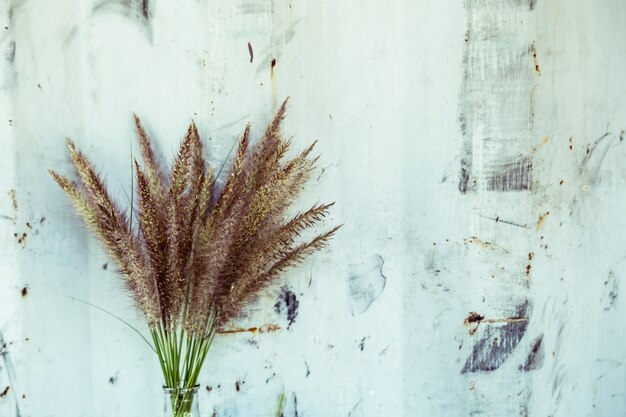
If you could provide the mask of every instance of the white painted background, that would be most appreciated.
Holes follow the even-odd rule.
[[[135,145],[130,114],[137,111],[168,161],[193,117],[215,162],[221,161],[248,120],[257,134],[285,96],[292,97],[286,129],[299,149],[319,138],[320,168],[301,204],[335,199],[334,221],[346,223],[330,249],[313,257],[267,294],[242,327],[274,323],[284,329],[275,333],[223,335],[217,339],[201,379],[202,416],[274,416],[279,393],[287,394],[286,416],[533,416],[626,416],[626,306],[620,289],[626,270],[626,148],[620,137],[626,124],[626,6],[622,0],[313,1],[195,0],[150,0],[146,19],[137,0],[4,0],[0,2],[1,87],[0,92],[0,330],[7,345],[0,360],[0,401],[0,417],[159,416],[162,405],[158,364],[141,340],[120,322],[69,297],[90,301],[142,326],[121,288],[112,263],[83,229],[65,198],[44,172],[48,166],[70,173],[63,140],[68,135],[95,160],[121,201],[129,188],[130,148]],[[282,286],[285,282],[298,298],[297,320],[287,329],[286,313],[273,311]],[[481,325],[463,326],[471,311],[483,317]],[[248,41],[255,54],[250,64]]]

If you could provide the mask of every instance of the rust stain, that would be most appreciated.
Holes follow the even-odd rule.
[[[477,330],[480,323],[485,317],[476,312],[470,312],[467,317],[464,321],[464,326],[469,327],[470,327],[469,332],[470,335],[474,335]],[[476,326],[471,326],[476,322]]]
[[[533,153],[535,153],[538,151],[551,141],[551,137],[547,136],[545,136],[538,145],[534,148]],[[531,109],[533,105],[533,102],[531,102]],[[534,97],[532,97],[533,100],[534,102]]]
[[[271,89],[272,98],[273,106],[276,107],[277,103],[276,83],[275,78],[275,68],[277,64],[277,60],[274,57],[271,61],[270,67]]]
[[[516,317],[511,317],[513,318],[497,319],[490,319],[482,320],[481,323],[493,324],[500,323],[513,323],[524,322],[528,322],[528,318]]]
[[[273,58],[271,62],[270,69],[270,76],[273,81],[274,78],[275,69],[277,62],[276,58]]]
[[[241,328],[223,329],[219,329],[217,333],[224,334],[228,334],[243,333],[247,332],[252,333],[258,333],[260,334],[273,332],[278,331],[283,329],[279,326],[274,324],[265,324],[265,325],[258,327]]]
[[[15,224],[17,219],[18,206],[15,189],[11,189],[8,193],[9,197],[11,201],[14,213],[13,218],[13,224]]]
[[[28,294],[28,287],[23,287],[21,291],[21,295],[24,299]]]
[[[27,233],[23,232],[25,233],[14,233],[13,235],[17,243],[21,245],[24,247],[26,243],[26,240],[28,236]]]
[[[541,230],[542,229],[545,222],[546,217],[551,214],[549,213],[551,212],[547,211],[546,212],[538,217],[537,226],[536,225],[537,230]]]
[[[494,250],[499,250],[505,253],[510,253],[507,249],[500,246],[496,244],[486,241],[484,241],[475,236],[471,236],[468,238],[464,239],[465,244],[470,243],[475,244],[487,249]]]
[[[470,312],[468,316],[464,321],[464,325],[466,326],[471,324],[472,323],[477,323],[481,322],[484,318],[485,317],[476,312]]]
[[[541,75],[541,70],[539,64],[538,64],[536,47],[535,46],[535,42],[533,42],[529,48],[529,52],[532,56],[535,71],[540,77]]]
[[[18,206],[16,197],[16,193],[15,189],[11,189],[8,193],[12,203],[12,205],[15,211],[17,211],[18,210]]]
[[[528,318],[520,317],[513,317],[501,319],[485,319],[485,317],[476,312],[470,312],[465,320],[463,325],[466,327],[469,327],[469,334],[474,335],[478,329],[481,323],[492,324],[497,324],[504,323],[508,324],[511,323],[528,322]]]

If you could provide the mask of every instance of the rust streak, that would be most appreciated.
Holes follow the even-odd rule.
[[[486,241],[484,241],[475,236],[470,236],[469,238],[465,239],[464,240],[466,244],[468,243],[472,243],[483,247],[487,249],[495,250],[499,250],[505,253],[510,253],[507,249],[500,246],[496,244]]]
[[[12,205],[15,211],[17,211],[18,210],[18,206],[16,197],[16,193],[15,189],[11,189],[8,193],[12,203]]]
[[[538,64],[536,47],[535,46],[535,42],[533,42],[529,48],[529,52],[531,53],[535,70],[536,73],[540,76],[541,76],[541,70],[539,64]]]
[[[496,319],[488,319],[480,321],[483,323],[493,324],[502,323],[511,323],[524,322],[528,322],[528,318],[512,317],[514,318]]]
[[[545,136],[541,141],[533,150],[533,154],[537,153],[538,151],[551,141],[551,137],[547,136]],[[534,92],[534,87],[533,90]],[[531,104],[532,106],[532,103]]]
[[[219,329],[217,333],[224,334],[228,334],[243,333],[247,332],[252,333],[258,333],[260,334],[273,332],[277,331],[282,330],[280,326],[273,324],[265,324],[265,325],[258,327],[241,328],[223,329]]]
[[[539,216],[537,222],[537,227],[536,225],[537,230],[541,230],[543,228],[545,221],[546,217],[551,213],[548,211],[545,212],[545,213]]]
[[[485,319],[485,317],[476,312],[470,312],[467,317],[464,321],[464,326],[470,327],[469,332],[470,335],[474,335],[478,329],[481,323],[492,324],[508,323],[528,322],[528,318],[518,317],[513,317],[501,319]]]
[[[15,225],[17,220],[18,206],[15,189],[11,189],[8,193],[10,199],[12,204],[13,210],[14,211],[12,220]]]
[[[274,78],[275,68],[277,63],[276,58],[273,58],[271,62],[270,69],[270,76],[273,81]]]

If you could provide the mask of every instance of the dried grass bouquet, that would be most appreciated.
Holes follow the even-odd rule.
[[[50,170],[50,174],[68,196],[79,215],[117,263],[130,293],[145,316],[153,341],[152,347],[158,357],[167,389],[188,390],[194,387],[216,332],[240,316],[257,295],[289,267],[299,263],[308,255],[324,247],[339,226],[307,239],[301,237],[303,231],[314,228],[322,222],[333,203],[317,205],[289,219],[286,213],[308,180],[317,158],[310,157],[315,142],[292,160],[285,157],[291,143],[280,134],[280,127],[286,111],[286,100],[255,146],[250,146],[250,127],[246,127],[240,139],[233,163],[223,188],[218,189],[213,170],[203,156],[203,145],[193,121],[181,144],[170,173],[166,176],[157,161],[149,138],[136,115],[135,123],[144,165],[135,162],[138,207],[128,213],[112,200],[101,177],[97,174],[92,163],[68,140],[69,151],[78,179],[77,186],[67,177]],[[175,415],[184,415],[185,398],[172,398]]]

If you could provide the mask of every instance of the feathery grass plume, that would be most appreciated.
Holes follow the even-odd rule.
[[[151,144],[150,138],[144,129],[137,114],[133,114],[133,118],[142,156],[146,167],[147,175],[152,195],[157,199],[162,198],[165,192],[164,183],[165,185],[165,176],[160,167]]]
[[[315,142],[295,157],[287,158],[292,140],[284,138],[280,131],[287,107],[286,99],[257,143],[251,146],[250,125],[245,127],[224,186],[221,190],[215,185],[214,173],[204,156],[203,145],[195,125],[191,123],[182,141],[170,173],[166,174],[158,163],[152,144],[138,117],[133,115],[143,162],[134,161],[138,197],[137,222],[132,227],[128,217],[111,198],[104,183],[89,160],[68,140],[69,153],[77,174],[78,184],[50,169],[50,174],[72,202],[78,214],[118,264],[130,292],[146,319],[167,387],[182,390],[192,388],[195,384],[214,337],[219,330],[241,316],[255,299],[287,269],[302,262],[307,256],[325,247],[340,226],[321,232],[315,231],[324,221],[334,203],[315,205],[308,210],[290,217],[287,212],[302,191],[318,159],[311,156]],[[173,395],[171,407],[181,416],[189,401]]]

